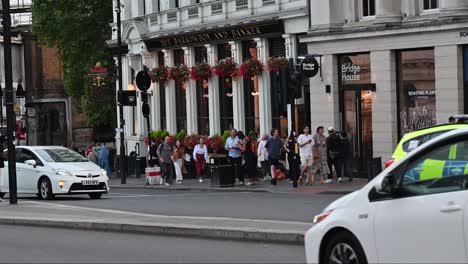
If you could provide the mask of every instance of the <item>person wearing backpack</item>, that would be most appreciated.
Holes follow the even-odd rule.
[[[173,163],[173,154],[174,148],[170,142],[170,137],[166,135],[164,142],[160,144],[157,150],[157,154],[159,158],[160,163],[163,176],[166,182],[165,185],[169,187],[172,183]]]

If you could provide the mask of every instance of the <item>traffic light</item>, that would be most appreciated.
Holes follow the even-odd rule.
[[[296,69],[296,66],[294,62],[294,59],[290,58],[289,61],[287,71],[287,98],[290,103],[293,99],[297,99],[302,97],[302,93],[303,77],[302,73]]]

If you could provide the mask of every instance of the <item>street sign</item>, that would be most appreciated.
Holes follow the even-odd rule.
[[[307,57],[303,59],[300,65],[300,69],[304,76],[311,78],[316,76],[320,68],[320,66],[318,62],[315,57],[311,56],[307,56]]]
[[[136,84],[139,89],[140,90],[144,92],[145,91],[146,91],[150,88],[151,84],[151,78],[148,72],[146,71],[139,71],[136,77]]]
[[[136,106],[137,102],[137,98],[136,91],[119,91],[118,94],[118,101],[119,105],[126,106]]]

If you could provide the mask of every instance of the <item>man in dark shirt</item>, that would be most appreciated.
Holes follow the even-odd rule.
[[[327,138],[327,151],[328,165],[330,173],[328,177],[327,183],[331,183],[333,179],[332,166],[336,167],[335,168],[336,176],[337,181],[340,182],[342,181],[341,174],[341,167],[340,152],[339,154],[340,148],[340,136],[336,135],[335,131],[333,127],[329,127],[328,132],[329,136]]]
[[[159,145],[157,152],[161,165],[161,167],[162,173],[165,178],[166,182],[165,185],[168,186],[172,183],[173,160],[173,147],[170,142],[170,138],[166,135],[165,140],[162,144]]]
[[[283,145],[282,141],[279,137],[279,133],[278,129],[272,129],[271,133],[272,137],[268,140],[265,146],[268,152],[268,161],[270,165],[272,178],[271,177],[271,182],[272,186],[277,184],[276,174],[276,170],[278,166],[281,154],[281,149]]]

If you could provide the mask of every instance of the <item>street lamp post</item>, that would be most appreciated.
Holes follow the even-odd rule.
[[[119,121],[120,125],[119,129],[120,135],[120,163],[119,161],[120,166],[119,175],[121,179],[121,184],[126,184],[127,173],[126,168],[126,157],[124,137],[124,128],[125,122],[123,114],[124,114],[123,110],[123,106],[119,101]],[[120,0],[115,0],[116,5],[117,21],[117,30],[118,62],[118,88],[119,92],[123,92],[122,79],[122,50],[121,44],[122,46],[121,31],[121,5]]]
[[[10,0],[2,0],[3,35],[4,49],[4,60],[6,95],[7,125],[8,158],[9,186],[9,196],[10,204],[17,204],[17,189],[16,168],[15,155],[14,134],[16,126],[16,119],[13,107],[13,89],[12,66],[11,28],[10,5]]]

